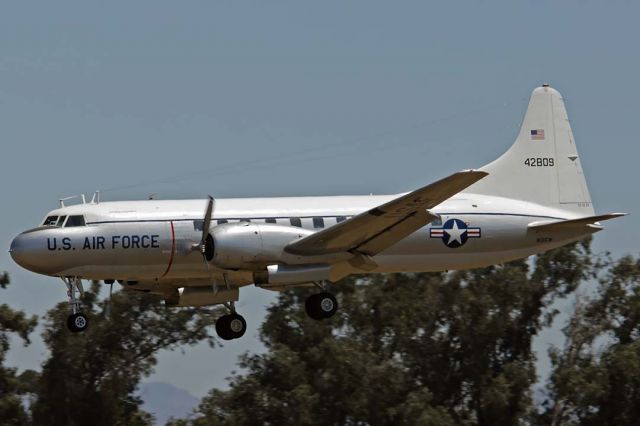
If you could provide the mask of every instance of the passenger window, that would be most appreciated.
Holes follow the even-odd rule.
[[[438,215],[430,224],[430,225],[435,227],[436,226],[442,226],[442,220],[441,216]]]
[[[302,227],[302,223],[300,218],[296,217],[292,217],[291,219],[290,217],[290,222],[292,226],[301,227]]]
[[[194,220],[193,223],[194,231],[198,231],[202,232],[203,230],[204,224],[204,220]]]
[[[266,223],[270,223],[275,224],[276,222],[276,218],[266,218],[265,221]]]
[[[217,222],[218,225],[224,224],[228,223],[228,220],[226,219],[218,219]]]
[[[62,227],[64,224],[66,217],[67,216],[60,216],[58,220],[57,225],[58,227]]]
[[[69,216],[69,217],[66,223],[65,227],[74,227],[85,226],[85,221],[84,216],[80,215],[72,215],[74,216]]]
[[[45,226],[55,226],[57,222],[58,218],[58,216],[48,216],[45,220],[43,224]]]
[[[251,220],[246,218],[242,218],[244,219],[241,219],[238,221],[243,222],[251,222]]]
[[[324,228],[324,219],[321,217],[313,217],[313,227],[316,229],[320,228]]]
[[[336,218],[336,222],[339,223],[340,223],[346,220],[347,218],[344,216],[337,216]]]

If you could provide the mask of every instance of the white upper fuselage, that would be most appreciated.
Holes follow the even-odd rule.
[[[18,263],[36,272],[59,276],[76,276],[88,279],[112,279],[135,282],[176,283],[182,287],[194,281],[197,285],[221,272],[204,264],[200,253],[192,247],[200,241],[201,226],[208,200],[147,200],[80,204],[55,209],[46,216],[67,216],[82,215],[87,225],[76,227],[41,227],[24,233],[12,244],[12,254]],[[560,246],[597,230],[596,228],[582,229],[580,233],[544,234],[527,229],[531,222],[563,220],[576,217],[575,213],[527,202],[491,196],[461,193],[436,206],[431,212],[441,218],[415,232],[373,257],[376,267],[365,272],[413,272],[464,269],[489,265],[523,257]],[[296,225],[299,218],[301,227],[311,231],[318,231],[389,201],[398,196],[340,196],[230,199],[215,199],[211,228],[225,222],[274,223],[289,227]],[[252,275],[242,271],[229,272],[233,285],[244,285],[252,282]],[[343,265],[340,275],[366,271]],[[31,258],[20,258],[20,247],[28,247]]]

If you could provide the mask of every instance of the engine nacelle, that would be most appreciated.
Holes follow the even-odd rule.
[[[285,258],[284,247],[291,242],[313,233],[313,231],[295,227],[272,224],[258,224],[247,222],[239,222],[219,225],[212,229],[210,233],[213,241],[213,256],[210,262],[221,269],[238,269],[257,270],[264,269],[265,265],[281,262]]]
[[[307,265],[271,265],[267,266],[266,270],[254,273],[254,281],[256,285],[267,288],[271,287],[282,288],[293,285],[314,282],[329,280],[330,276],[331,268],[328,264],[311,264]]]

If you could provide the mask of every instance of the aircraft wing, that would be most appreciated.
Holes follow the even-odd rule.
[[[372,256],[390,246],[430,222],[437,217],[427,211],[431,209],[486,176],[487,172],[472,170],[467,170],[459,172],[355,216],[350,219],[296,241],[286,246],[284,250],[291,254],[302,255],[321,255],[348,252]]]
[[[555,230],[560,230],[588,226],[593,226],[596,222],[608,220],[628,215],[625,213],[610,213],[606,214],[581,218],[555,221],[537,221],[528,225],[529,229],[550,231]]]

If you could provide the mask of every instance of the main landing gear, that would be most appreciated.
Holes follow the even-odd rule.
[[[313,283],[323,291],[319,293],[309,296],[305,302],[305,309],[308,316],[315,320],[323,320],[332,317],[337,311],[338,307],[338,303],[334,295],[327,291],[326,291],[326,283]]]
[[[84,314],[80,312],[80,299],[76,297],[76,291],[79,292],[80,296],[84,295],[84,292],[81,279],[77,277],[61,277],[67,287],[67,293],[72,310],[72,314],[67,317],[67,327],[72,332],[81,332],[86,330],[89,324],[88,319]]]
[[[240,338],[245,334],[247,326],[244,317],[238,314],[235,309],[234,302],[230,302],[224,305],[230,310],[231,314],[224,315],[217,320],[215,326],[216,331],[219,337],[224,340],[231,340]]]

